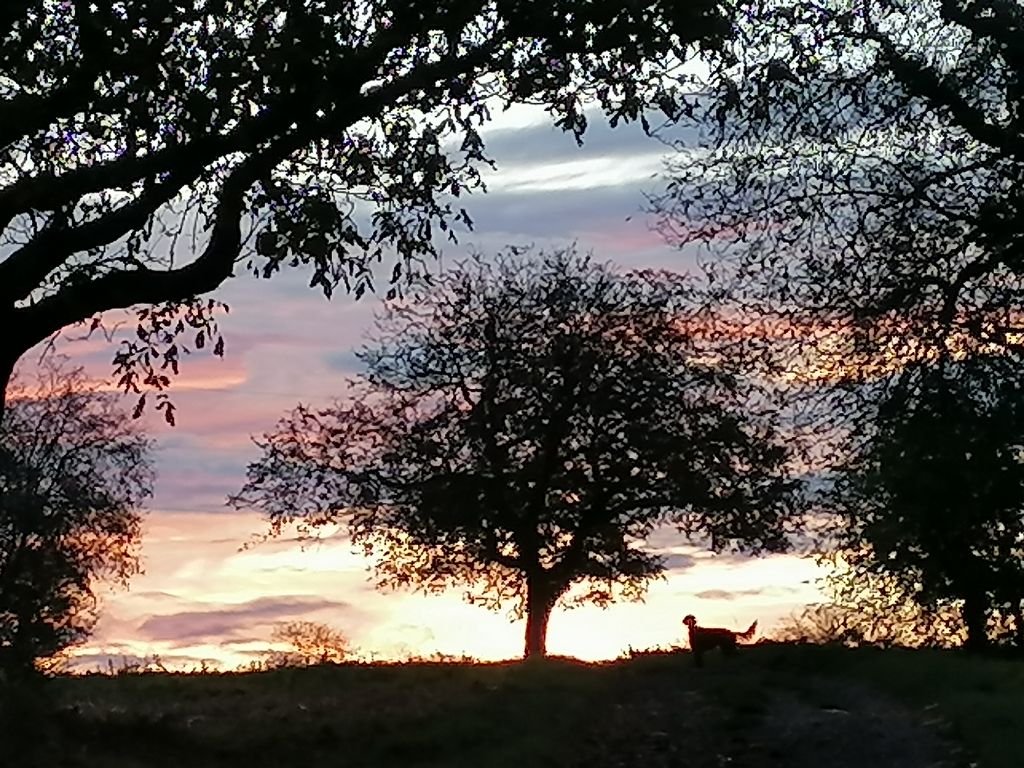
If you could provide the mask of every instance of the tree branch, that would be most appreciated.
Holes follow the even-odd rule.
[[[244,124],[228,136],[210,135],[143,156],[124,156],[103,165],[83,167],[62,176],[47,176],[24,179],[0,193],[0,221],[9,220],[11,213],[37,208],[47,209],[70,203],[84,194],[129,186],[147,175],[169,172],[174,179],[161,182],[132,203],[97,220],[69,229],[49,229],[0,263],[0,299],[10,302],[21,300],[35,290],[41,280],[74,253],[113,242],[141,225],[176,193],[199,177],[209,162],[221,156],[276,138],[298,147],[331,130],[341,130],[417,88],[423,88],[454,73],[479,67],[501,41],[496,38],[491,44],[469,52],[460,57],[423,66],[368,94],[358,94],[358,83],[371,66],[377,47],[387,48],[383,41],[336,71],[327,85],[345,85],[349,91],[347,103],[341,98],[329,118],[308,123],[305,131],[295,131],[284,138],[286,129],[296,121],[297,115],[309,117],[312,102],[300,92],[284,99],[257,120]],[[147,270],[132,275],[160,273]],[[296,143],[295,137],[302,135],[305,140]]]
[[[492,527],[488,532],[488,539],[486,547],[486,555],[490,560],[499,565],[510,570],[519,571],[523,569],[523,563],[517,558],[502,554],[498,549],[496,537]]]
[[[68,77],[65,83],[45,94],[22,93],[0,104],[0,152],[20,137],[40,130],[51,124],[55,118],[71,114],[85,107],[93,95],[93,74],[78,69]]]
[[[0,192],[0,216],[32,210],[52,210],[68,204],[87,194],[128,187],[143,178],[187,166],[203,166],[218,157],[248,149],[288,126],[295,118],[294,104],[282,102],[280,112],[275,108],[255,120],[244,122],[230,134],[203,135],[189,142],[169,145],[159,150],[142,155],[124,155],[105,163],[82,166],[64,174],[37,175],[21,179]]]
[[[392,30],[364,49],[333,63],[327,70],[323,82],[309,87],[301,87],[268,105],[261,115],[241,122],[230,134],[204,134],[187,143],[171,145],[144,155],[122,156],[103,164],[83,166],[63,175],[48,174],[21,179],[0,192],[0,221],[6,220],[9,211],[52,210],[75,200],[85,194],[125,187],[147,176],[179,169],[182,163],[205,164],[220,156],[251,149],[260,143],[284,134],[293,123],[315,112],[315,93],[347,94],[335,106],[334,113],[347,106],[353,94],[359,94],[361,85],[377,71],[388,51],[407,44],[408,40]],[[366,96],[367,100],[378,105],[388,102],[380,96],[388,95],[392,100],[417,88],[481,65],[495,48],[505,41],[497,35],[493,40],[460,56],[423,65]]]
[[[1024,14],[1019,4],[1002,0],[987,0],[983,3],[966,3],[961,0],[942,0],[942,18],[971,30],[975,34],[998,42],[1003,48],[1002,52],[1009,63],[1020,71],[1021,64],[1024,63]],[[982,15],[981,10],[992,13],[990,15]]]
[[[1001,127],[990,122],[944,79],[940,78],[935,72],[919,62],[905,56],[888,37],[877,30],[873,23],[869,21],[870,28],[864,37],[877,43],[892,72],[903,86],[914,95],[931,101],[935,104],[948,110],[959,125],[978,142],[998,149],[1010,155],[1024,155],[1024,143],[1019,136],[1012,135]]]
[[[71,286],[33,305],[16,309],[13,313],[15,328],[20,330],[19,346],[26,349],[66,326],[102,312],[141,303],[157,304],[211,291],[232,275],[234,263],[241,249],[241,217],[245,207],[245,194],[255,180],[271,169],[293,149],[293,141],[285,146],[274,148],[249,159],[231,173],[222,189],[210,241],[201,256],[187,265],[177,269],[167,270],[140,269],[110,273],[96,279]]]
[[[37,288],[47,275],[66,261],[73,254],[112,243],[134,230],[144,225],[148,218],[169,201],[186,185],[196,178],[201,168],[183,171],[187,176],[175,176],[176,181],[153,185],[133,201],[97,219],[72,227],[66,227],[53,223],[31,241],[17,250],[0,265],[0,302],[15,302],[25,299]]]

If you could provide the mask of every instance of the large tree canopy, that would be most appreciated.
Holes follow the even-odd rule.
[[[980,357],[938,366],[914,366],[881,404],[870,439],[840,473],[831,497],[843,522],[838,534],[852,578],[893,577],[903,592],[927,608],[937,608],[961,601],[969,648],[987,645],[989,620],[998,617],[1014,634],[1015,643],[1024,642],[1024,464],[1021,454],[1024,416],[1019,363],[997,357]]]
[[[103,579],[122,584],[139,571],[138,550],[141,534],[141,505],[151,492],[153,472],[149,457],[151,445],[114,394],[101,391],[84,377],[84,371],[52,362],[36,380],[16,378],[13,398],[0,432],[0,670],[11,673],[30,668],[36,659],[49,656],[88,635],[97,617],[96,581]]]
[[[720,366],[707,347],[714,334],[687,311],[688,288],[682,278],[659,273],[618,273],[569,251],[530,260],[513,249],[493,261],[478,258],[424,290],[413,303],[391,303],[378,320],[372,346],[360,353],[367,372],[348,397],[327,408],[298,407],[261,441],[263,456],[250,466],[248,483],[234,503],[263,510],[276,533],[292,522],[306,528],[346,521],[354,542],[365,546],[382,586],[413,586],[429,592],[465,585],[471,599],[493,608],[510,605],[527,619],[525,655],[544,654],[549,613],[558,602],[606,604],[617,597],[638,598],[666,566],[662,556],[643,547],[644,539],[658,526],[669,524],[715,548],[758,552],[784,549],[793,507],[784,451],[768,419],[755,416],[751,387]]]
[[[847,545],[860,575],[879,569],[927,604],[969,597],[966,616],[974,643],[984,639],[984,612],[1002,600],[1000,611],[1019,612],[1019,594],[995,596],[995,584],[1020,571],[1018,474],[1012,448],[1019,440],[1014,388],[1020,369],[1005,368],[1007,350],[1019,352],[1024,326],[1024,7],[1016,0],[785,0],[751,3],[736,1],[745,10],[731,48],[737,63],[710,68],[703,107],[693,113],[703,147],[686,146],[671,162],[669,186],[652,203],[669,238],[682,245],[701,245],[709,281],[708,298],[753,327],[745,332],[763,337],[765,357],[789,370],[793,400],[819,449],[815,469],[844,472]]]
[[[329,294],[340,285],[360,295],[370,284],[372,263],[384,259],[394,262],[394,277],[434,251],[432,235],[472,221],[457,200],[481,185],[479,168],[488,163],[480,133],[492,110],[523,102],[545,106],[558,126],[583,136],[586,104],[595,101],[612,122],[637,119],[654,105],[673,118],[682,108],[663,76],[701,47],[712,51],[731,31],[715,0],[429,0],[126,0],[117,3],[82,0],[9,0],[0,10],[0,372],[2,386],[21,353],[72,323],[97,322],[106,310],[142,305],[137,335],[124,341],[114,359],[124,387],[164,386],[184,344],[221,349],[212,302],[198,299],[240,269],[268,277],[286,266],[306,267],[312,284]]]
[[[707,106],[697,114],[707,151],[683,151],[672,164],[670,186],[654,203],[668,234],[678,243],[706,243],[717,296],[740,305],[748,312],[782,315],[809,339],[811,329],[829,328],[814,341],[825,340],[845,372],[878,374],[880,368],[936,357],[967,344],[1019,345],[1024,293],[1024,11],[1016,0],[830,0],[818,3],[782,0],[751,5],[732,48],[739,64],[714,69],[706,86]]]

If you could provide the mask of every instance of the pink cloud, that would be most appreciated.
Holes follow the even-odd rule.
[[[616,254],[627,255],[639,251],[664,250],[664,238],[650,227],[641,215],[629,222],[623,221],[611,226],[581,232],[581,239],[588,243],[588,247],[592,247],[599,258],[610,258]]]
[[[142,639],[173,643],[186,648],[199,642],[225,642],[229,640],[261,640],[260,630],[272,623],[301,616],[307,617],[318,614],[326,609],[348,611],[352,608],[347,603],[310,596],[262,597],[240,603],[205,607],[200,610],[191,610],[150,616],[139,625],[135,634]]]

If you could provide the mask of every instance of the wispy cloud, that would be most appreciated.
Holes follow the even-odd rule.
[[[657,152],[625,158],[610,156],[542,163],[527,163],[516,165],[507,165],[499,171],[486,177],[488,185],[494,194],[518,194],[561,192],[597,189],[651,181],[663,167],[663,153]]]
[[[237,604],[151,616],[139,625],[137,632],[141,639],[152,641],[169,641],[184,645],[197,642],[237,640],[240,633],[250,634],[267,624],[298,617],[308,617],[318,615],[327,610],[334,614],[334,618],[351,610],[350,604],[314,596],[291,596],[258,598]]]
[[[799,591],[796,587],[775,585],[755,588],[731,590],[717,589],[706,590],[694,593],[694,597],[702,600],[717,601],[732,601],[752,597],[788,597]]]

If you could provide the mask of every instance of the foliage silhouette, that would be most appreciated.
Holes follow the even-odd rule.
[[[1024,647],[1024,467],[1019,436],[1024,432],[1024,404],[1020,389],[1020,367],[1005,357],[973,357],[943,365],[914,367],[880,406],[875,431],[863,449],[839,475],[833,491],[834,506],[845,524],[839,536],[844,558],[856,575],[878,574],[895,578],[904,593],[935,610],[952,601],[961,601],[968,648],[983,648],[988,642],[990,620],[1001,616],[1013,626],[1015,643]]]
[[[1013,509],[1017,468],[1008,458],[1019,439],[1012,433],[1012,381],[1002,382],[993,355],[1019,349],[1024,293],[1022,183],[1024,176],[1024,29],[1020,4],[995,0],[962,0],[806,3],[784,0],[751,8],[731,46],[739,66],[713,67],[704,87],[706,102],[693,116],[707,152],[682,151],[671,163],[669,188],[651,200],[666,235],[676,243],[702,246],[710,302],[740,318],[745,332],[762,339],[762,367],[788,376],[795,433],[817,445],[810,473],[846,475],[846,535],[841,553],[866,578],[868,571],[900,577],[902,591],[943,612],[947,601],[974,595],[965,607],[973,645],[986,637],[986,614],[998,613],[998,622],[1020,628],[1018,587],[1020,507]],[[924,405],[915,419],[904,419],[901,409],[920,394],[938,408],[936,383],[963,375],[965,381],[949,381],[949,427]],[[962,357],[994,363],[984,386],[966,373]],[[978,397],[1004,398],[1005,426]],[[975,417],[984,436],[972,461],[970,424]],[[978,573],[952,575],[974,562]]]
[[[587,125],[584,104],[593,100],[612,123],[642,119],[648,107],[674,118],[685,106],[664,76],[701,49],[712,57],[732,28],[714,0],[636,2],[596,0],[308,0],[223,1],[127,0],[118,4],[17,0],[0,8],[0,286],[0,306],[5,332],[0,340],[0,392],[21,354],[72,323],[101,327],[105,311],[137,307],[137,333],[122,340],[114,359],[121,386],[130,391],[165,388],[188,348],[224,349],[215,318],[217,302],[201,299],[240,269],[267,278],[285,268],[300,267],[310,272],[310,283],[329,295],[341,285],[358,296],[372,287],[372,264],[385,259],[394,263],[393,282],[435,252],[432,235],[472,221],[457,199],[483,186],[478,169],[489,164],[480,130],[494,110],[517,104],[546,105],[556,125],[581,139]],[[172,404],[164,398],[158,404],[172,421]]]
[[[775,551],[784,549],[794,517],[794,482],[787,477],[787,453],[776,437],[769,414],[755,413],[757,390],[709,355],[717,334],[689,309],[687,281],[678,275],[644,272],[620,274],[568,249],[532,258],[513,247],[492,260],[478,257],[422,289],[412,302],[391,303],[377,321],[373,345],[359,354],[367,371],[346,399],[325,408],[298,407],[259,442],[263,456],[249,467],[247,484],[233,504],[263,510],[275,535],[294,522],[304,534],[328,523],[346,522],[353,540],[371,557],[380,586],[440,591],[462,584],[470,600],[494,609],[510,605],[516,617],[526,616],[525,656],[545,655],[548,618],[553,607],[641,598],[649,582],[664,571],[664,558],[640,545],[657,526],[670,525],[718,550]]]
[[[0,431],[0,669],[10,677],[29,673],[37,662],[87,637],[96,619],[97,601],[93,588],[100,578],[123,585],[139,571],[138,549],[141,533],[141,505],[150,494],[153,477],[149,456],[152,446],[126,411],[120,409],[118,396],[101,390],[87,379],[83,370],[52,357],[34,381],[15,378],[14,396]]]
[[[935,360],[945,349],[979,345],[1018,346],[1024,295],[1024,215],[1024,75],[1022,11],[1017,4],[1000,0],[918,2],[907,0],[852,4],[838,0],[812,4],[786,0],[751,9],[732,45],[740,66],[715,68],[705,86],[706,106],[694,114],[708,152],[682,152],[671,162],[669,187],[651,204],[674,242],[705,244],[716,296],[753,315],[767,314],[799,328],[800,339],[813,341],[843,375],[875,375],[914,361]]]
[[[272,651],[265,660],[264,667],[272,669],[286,667],[299,667],[341,662],[346,660],[352,652],[348,638],[341,632],[323,623],[305,620],[297,620],[276,626],[271,637],[274,642],[286,644],[288,649]]]
[[[964,644],[965,633],[960,613],[955,606],[946,605],[935,609],[921,606],[894,578],[856,572],[839,566],[838,572],[831,573],[828,580],[834,585],[829,595],[832,601],[807,605],[789,616],[773,628],[768,637],[771,641],[787,643],[840,644],[850,647],[875,646],[883,648],[953,648]]]

